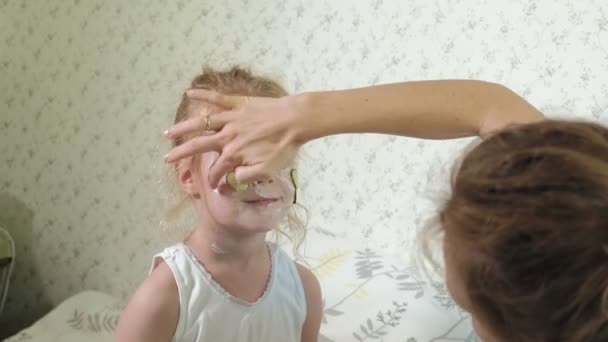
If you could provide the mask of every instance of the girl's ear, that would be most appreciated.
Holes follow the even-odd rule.
[[[191,169],[192,163],[192,158],[187,158],[173,165],[175,174],[177,182],[182,190],[186,193],[190,195],[195,196],[199,195],[199,190],[194,179],[194,174]]]

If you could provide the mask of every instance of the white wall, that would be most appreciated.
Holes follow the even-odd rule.
[[[475,78],[504,83],[550,113],[608,121],[608,4],[604,1],[427,1],[423,0],[333,1],[257,1],[249,0],[211,1],[0,1],[0,224],[12,231],[18,246],[18,265],[5,317],[25,323],[69,295],[88,287],[126,297],[145,274],[151,254],[161,247],[159,222],[164,195],[157,185],[163,170],[161,159],[166,147],[160,133],[169,123],[181,93],[202,65],[226,66],[237,62],[283,81],[293,91],[342,88],[413,79]],[[416,229],[430,213],[447,181],[445,170],[466,141],[431,142],[366,135],[334,137],[309,144],[300,175],[305,185],[303,199],[313,213],[311,228],[407,255]]]

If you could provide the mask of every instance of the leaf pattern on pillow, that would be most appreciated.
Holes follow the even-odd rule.
[[[321,280],[333,274],[352,254],[352,250],[342,249],[331,249],[326,252],[320,255],[317,260],[318,262],[317,266],[311,268],[311,270],[319,280]]]
[[[117,327],[120,314],[116,312],[104,312],[86,313],[75,308],[73,315],[65,322],[71,327],[76,330],[91,333],[112,333],[115,329]]]
[[[470,317],[467,315],[462,315],[461,318],[456,321],[442,334],[428,341],[430,342],[482,342],[481,340],[470,327]],[[467,335],[463,337],[457,335],[456,331],[462,330],[462,325],[465,325],[464,331],[465,330],[469,331]]]
[[[359,331],[353,333],[353,337],[358,341],[364,341],[370,339],[377,339],[388,334],[389,329],[397,326],[400,322],[403,314],[406,310],[407,306],[407,302],[399,303],[393,300],[392,308],[385,311],[380,311],[376,316],[377,324],[369,317],[364,324],[360,324]]]
[[[467,314],[457,309],[447,290],[445,284],[440,281],[422,279],[421,274],[415,266],[399,267],[386,261],[384,256],[368,248],[364,248],[348,254],[341,254],[344,250],[333,249],[326,252],[319,258],[320,268],[335,261],[329,268],[332,273],[339,270],[339,266],[346,266],[353,271],[355,281],[343,283],[345,293],[336,298],[332,298],[332,302],[323,301],[323,325],[339,324],[340,320],[344,320],[343,316],[353,314],[345,307],[354,300],[370,300],[379,305],[389,305],[386,309],[378,311],[375,317],[368,317],[361,322],[352,327],[351,338],[358,342],[371,340],[380,341],[394,341],[391,331],[399,325],[407,308],[413,305],[416,300],[431,299],[443,309],[451,311],[456,310],[459,318],[442,332],[440,331],[432,341],[456,341],[469,342],[476,341],[476,336],[468,324],[470,319]],[[381,294],[370,292],[370,282],[380,281],[385,283],[387,280],[394,284],[396,292]],[[342,340],[322,334],[320,338],[320,342],[337,342]],[[419,338],[410,335],[410,337],[404,337],[404,342],[414,342],[423,341]],[[390,299],[397,298],[390,303],[382,304],[383,299]],[[400,292],[405,292],[401,300],[394,296]]]
[[[360,287],[359,284],[353,283],[349,283],[345,284],[346,287],[352,289],[356,289],[354,293],[353,292],[353,297],[357,299],[364,299],[369,297],[369,293],[365,287]]]
[[[370,249],[367,248],[362,251],[356,251],[356,268],[357,276],[361,279],[366,279],[374,277],[374,273],[379,270],[383,268],[382,257]]]

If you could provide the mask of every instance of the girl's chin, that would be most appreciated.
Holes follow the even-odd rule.
[[[254,222],[250,221],[243,223],[228,224],[226,227],[235,233],[249,234],[260,233],[266,233],[271,231],[275,228],[279,226],[279,222]]]

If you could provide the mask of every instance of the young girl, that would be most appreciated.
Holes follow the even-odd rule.
[[[320,92],[276,99],[229,97],[206,91],[191,91],[189,95],[220,105],[229,111],[214,116],[214,129],[220,133],[199,138],[195,147],[174,149],[165,157],[170,162],[196,151],[222,149],[224,163],[210,171],[210,183],[214,183],[223,169],[239,167],[238,178],[243,181],[253,180],[266,174],[289,157],[289,151],[312,139],[339,133],[373,132],[430,138],[445,138],[478,134],[486,139],[465,155],[452,180],[452,195],[438,213],[441,224],[448,289],[457,303],[471,313],[475,328],[483,341],[556,342],[608,342],[608,128],[594,123],[542,120],[542,115],[524,100],[503,86],[479,81],[427,81],[411,82],[332,92]],[[196,119],[171,127],[167,134],[172,139],[195,129]],[[283,112],[285,120],[269,122],[269,117]],[[222,140],[231,132],[238,132],[246,126],[248,134],[228,135],[230,139]]]
[[[213,341],[253,341],[315,342],[318,337],[322,309],[320,288],[315,276],[307,269],[295,263],[277,246],[266,242],[266,234],[284,220],[295,198],[296,177],[292,168],[270,174],[251,185],[238,184],[230,173],[212,187],[207,180],[208,171],[220,155],[214,151],[183,159],[174,166],[175,177],[180,188],[188,196],[198,215],[198,224],[184,242],[168,248],[155,257],[150,274],[137,290],[121,317],[115,339],[122,342]],[[287,94],[276,82],[252,74],[240,68],[233,68],[225,72],[206,70],[192,81],[192,87],[239,95],[277,97]],[[219,108],[184,97],[177,111],[175,122],[179,123],[192,117],[208,116]],[[174,140],[174,147],[191,144],[191,135]]]

